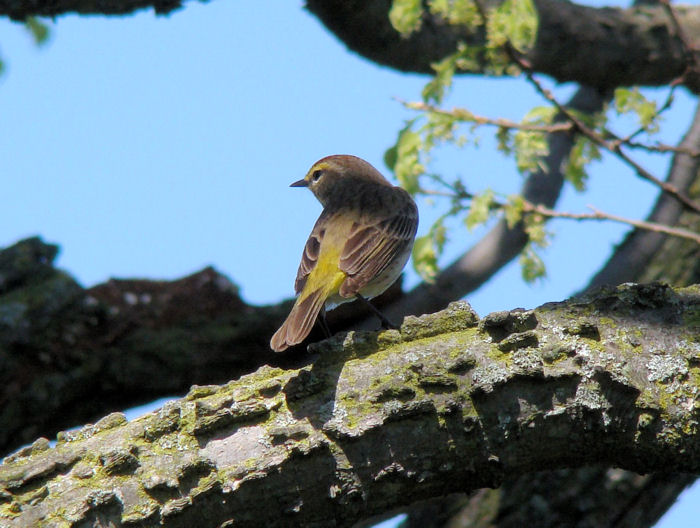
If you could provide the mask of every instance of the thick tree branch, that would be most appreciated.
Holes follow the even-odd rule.
[[[7,452],[42,435],[53,435],[58,430],[99,418],[109,412],[148,402],[158,397],[185,393],[192,384],[222,382],[253,371],[266,362],[286,366],[294,365],[299,356],[273,354],[269,349],[269,337],[288,311],[289,303],[268,307],[252,307],[245,304],[229,280],[211,268],[177,281],[114,280],[86,291],[67,274],[52,267],[58,248],[35,239],[28,239],[0,252],[0,429],[0,452]]]
[[[237,526],[282,526],[335,522],[339,527],[418,499],[499,484],[506,477],[547,468],[603,463],[643,472],[666,470],[700,471],[698,382],[700,290],[696,287],[676,291],[658,284],[604,290],[586,299],[546,305],[536,310],[494,313],[480,321],[465,303],[456,303],[442,313],[406,319],[400,331],[346,334],[314,346],[315,363],[297,370],[264,369],[226,385],[194,388],[186,398],[166,405],[163,409],[128,424],[119,412],[79,431],[61,434],[56,449],[42,440],[6,459],[0,469],[0,517],[7,526],[45,526],[60,522],[143,523],[177,527],[202,523],[217,525],[234,520]]]
[[[535,71],[546,74],[561,82],[575,82],[606,90],[619,86],[638,85],[658,86],[667,84],[684,75],[683,83],[694,92],[700,91],[700,72],[696,69],[687,70],[689,60],[686,48],[677,31],[676,23],[663,6],[639,6],[627,9],[587,7],[557,0],[535,0],[539,16],[539,30],[536,45],[525,57]],[[432,73],[431,64],[453,52],[460,41],[483,46],[483,31],[461,26],[451,26],[442,19],[425,12],[421,29],[408,37],[399,35],[389,23],[388,14],[392,0],[306,0],[307,9],[352,50],[377,63],[402,71]],[[56,0],[49,2],[38,0],[0,0],[0,14],[21,20],[29,16],[55,16],[68,13],[120,15],[151,7],[158,13],[168,13],[182,6],[181,0],[95,0],[88,2],[73,0]],[[700,51],[700,6],[674,6],[674,12],[697,62]]]
[[[540,22],[535,48],[524,57],[535,71],[546,74],[561,82],[571,81],[605,90],[619,86],[640,85],[660,86],[668,84],[685,73],[688,64],[683,42],[677,37],[673,21],[662,6],[637,6],[629,9],[587,7],[556,0],[535,0]],[[463,41],[476,45],[483,45],[483,32],[449,25],[443,20],[426,12],[420,30],[407,37],[400,36],[389,23],[388,14],[392,0],[307,0],[307,8],[352,50],[375,62],[403,71],[432,73],[431,65],[455,50],[458,42]],[[700,6],[673,6],[697,53],[700,33]],[[695,92],[700,90],[699,72],[685,77],[685,85]]]

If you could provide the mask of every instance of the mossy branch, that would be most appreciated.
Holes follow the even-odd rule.
[[[194,387],[188,396],[129,423],[118,413],[75,432],[61,434],[54,449],[44,439],[7,458],[0,467],[0,518],[6,526],[55,526],[86,521],[141,526],[160,524],[173,527],[235,522],[235,526],[350,525],[361,519],[428,497],[499,485],[504,478],[539,470],[602,463],[642,472],[662,470],[700,471],[697,397],[700,390],[700,288],[675,289],[655,284],[602,290],[589,297],[545,305],[533,311],[496,312],[480,320],[466,303],[456,303],[436,314],[406,319],[399,331],[350,333],[313,345],[314,363],[301,369],[285,370],[266,367],[223,386]]]

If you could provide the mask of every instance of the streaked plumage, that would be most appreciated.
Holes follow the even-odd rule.
[[[414,202],[405,190],[393,186],[370,164],[354,156],[336,155],[323,158],[313,165],[303,180],[296,182],[291,186],[308,186],[324,207],[305,245],[295,283],[295,291],[298,297],[287,319],[271,339],[271,348],[276,351],[282,351],[291,346],[302,342],[308,335],[321,311],[355,299],[358,294],[369,299],[380,294],[394,282],[401,272],[410,254],[418,223],[418,213]]]

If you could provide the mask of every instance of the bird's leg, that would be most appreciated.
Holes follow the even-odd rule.
[[[332,335],[326,317],[325,305],[319,313],[318,318],[318,322],[326,338],[330,338]]]
[[[360,300],[380,319],[381,323],[381,327],[385,329],[399,329],[398,325],[393,323],[378,309],[367,299],[358,293],[356,297]]]

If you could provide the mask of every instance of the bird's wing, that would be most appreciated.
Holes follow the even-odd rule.
[[[410,199],[403,207],[393,214],[383,217],[371,222],[357,223],[353,225],[340,257],[339,268],[348,275],[340,289],[340,296],[349,297],[358,293],[361,289],[384,271],[397,257],[407,251],[414,239],[418,223],[418,215],[416,205]]]
[[[324,210],[317,220],[305,245],[295,281],[295,293],[299,294],[303,288],[309,275],[316,265],[320,250],[321,242],[325,234],[327,223],[329,216]]]

